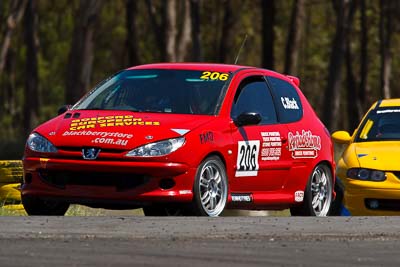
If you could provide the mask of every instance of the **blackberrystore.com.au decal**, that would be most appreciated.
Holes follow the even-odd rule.
[[[297,130],[296,133],[289,132],[288,135],[289,149],[292,153],[292,158],[316,158],[318,155],[318,151],[321,150],[321,137],[317,135],[313,135],[310,130],[302,130],[301,135]]]
[[[90,136],[97,137],[92,139],[91,143],[96,144],[108,144],[122,146],[127,146],[127,145],[129,141],[133,136],[133,134],[130,134],[118,132],[111,132],[97,131],[86,130],[82,131],[67,131],[62,134],[62,136]]]

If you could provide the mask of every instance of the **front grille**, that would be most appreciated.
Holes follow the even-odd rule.
[[[82,152],[83,147],[58,147],[56,148],[62,151],[69,152],[76,152],[81,154]],[[106,153],[118,154],[126,151],[126,149],[111,149],[101,148],[101,152]]]
[[[365,199],[365,204],[366,208],[373,210],[377,210],[394,211],[400,211],[400,199]]]
[[[105,187],[109,187],[111,186],[116,187],[117,191],[129,190],[137,187],[143,185],[149,181],[149,177],[142,175],[133,174],[129,173],[115,173],[81,172],[73,172],[55,171],[51,171],[41,170],[39,173],[42,180],[52,185],[60,188],[64,188],[68,185],[94,186]]]

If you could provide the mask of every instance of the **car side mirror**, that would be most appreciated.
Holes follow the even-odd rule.
[[[70,109],[71,107],[71,105],[64,105],[60,107],[57,112],[59,116],[60,115],[64,113]]]
[[[256,125],[260,123],[262,119],[261,115],[259,113],[251,112],[245,112],[243,113],[242,113],[235,119],[234,120],[235,125],[238,127],[249,125]]]
[[[332,138],[334,142],[344,144],[349,144],[351,139],[351,138],[350,134],[346,131],[337,131],[332,134]]]

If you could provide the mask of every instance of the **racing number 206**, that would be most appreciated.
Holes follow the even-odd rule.
[[[260,144],[259,140],[253,141],[238,141],[237,167],[236,176],[257,176],[259,167],[258,160]]]
[[[203,72],[201,77],[200,78],[200,79],[207,80],[211,79],[212,80],[217,80],[226,81],[228,79],[229,75],[228,73],[224,73],[214,72],[206,71],[204,72]]]

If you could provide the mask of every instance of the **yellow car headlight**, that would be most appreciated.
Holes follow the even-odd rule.
[[[347,177],[354,179],[366,181],[382,181],[386,180],[386,177],[385,172],[379,170],[375,170],[363,168],[352,168],[347,171]]]

